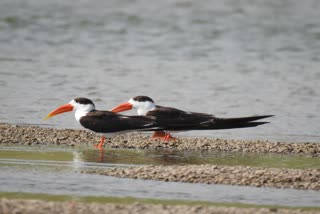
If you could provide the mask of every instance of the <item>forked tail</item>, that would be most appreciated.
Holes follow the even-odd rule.
[[[263,115],[261,116],[252,116],[248,117],[232,118],[215,118],[214,120],[207,123],[201,124],[203,125],[198,128],[200,129],[225,129],[242,128],[253,127],[265,124],[270,122],[256,122],[254,121],[258,120],[274,116],[275,115]]]

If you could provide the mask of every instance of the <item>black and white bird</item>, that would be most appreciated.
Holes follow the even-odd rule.
[[[258,120],[265,118],[271,117],[274,115],[268,115],[254,116],[234,118],[220,118],[210,114],[193,112],[180,110],[175,108],[156,105],[154,101],[150,97],[144,96],[137,96],[132,98],[128,101],[115,107],[110,111],[115,112],[121,112],[133,109],[137,109],[137,114],[147,116],[155,119],[155,120],[159,126],[166,127],[166,131],[156,131],[152,137],[153,138],[160,138],[166,141],[174,138],[170,135],[169,131],[175,130],[176,131],[199,130],[224,129],[245,128],[258,126],[269,122],[254,122]]]
[[[100,111],[95,109],[95,104],[89,99],[80,97],[72,100],[68,103],[57,108],[49,113],[44,119],[48,119],[56,115],[67,112],[75,111],[75,118],[83,127],[95,132],[103,134],[100,143],[96,145],[97,148],[102,149],[104,144],[105,137],[111,137],[117,134],[135,131],[149,130],[155,130],[159,129],[154,119],[149,118],[144,116],[129,116],[123,115],[108,111]]]

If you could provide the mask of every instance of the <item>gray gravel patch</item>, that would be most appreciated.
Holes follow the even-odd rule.
[[[106,140],[106,147],[117,148],[153,149],[184,150],[211,151],[247,152],[260,153],[298,154],[318,157],[320,153],[320,143],[291,143],[262,141],[250,141],[203,138],[179,138],[174,141],[166,142],[155,140],[151,140],[148,136],[140,134],[126,134],[116,136],[111,139]],[[92,145],[98,143],[100,139],[100,135],[89,131],[83,130],[62,129],[44,128],[33,126],[25,126],[4,124],[0,124],[0,143],[10,143],[31,145],[34,144],[49,144],[75,146],[78,145]]]

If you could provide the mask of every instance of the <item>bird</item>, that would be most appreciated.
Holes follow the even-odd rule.
[[[274,116],[275,115],[265,115],[244,117],[230,118],[220,118],[215,116],[211,114],[194,112],[186,111],[175,108],[156,105],[154,101],[150,97],[141,95],[143,96],[136,96],[132,98],[127,102],[121,104],[111,109],[112,112],[121,112],[133,109],[137,109],[137,114],[143,116],[147,116],[151,118],[155,118],[156,121],[159,126],[166,127],[166,130],[162,131],[157,131],[153,134],[152,138],[159,138],[165,141],[174,140],[175,138],[171,135],[169,131],[206,130],[243,128],[254,127],[268,123],[269,122],[254,122],[257,120]]]
[[[97,133],[103,134],[100,141],[95,147],[101,150],[103,149],[104,143],[106,137],[111,137],[118,134],[135,131],[149,130],[155,130],[159,129],[154,119],[144,116],[128,116],[119,114],[109,111],[104,111],[96,110],[94,103],[90,99],[82,97],[78,97],[71,100],[70,102],[59,107],[50,112],[44,119],[45,120],[62,113],[73,111],[75,111],[75,118],[83,127]]]

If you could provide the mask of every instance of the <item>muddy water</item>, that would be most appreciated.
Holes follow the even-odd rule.
[[[265,188],[245,187],[221,185],[194,184],[152,181],[146,181],[85,174],[79,172],[84,169],[93,168],[100,169],[110,167],[125,167],[142,164],[198,164],[209,163],[233,165],[240,163],[245,164],[249,163],[248,158],[257,166],[268,165],[275,167],[303,168],[319,166],[318,159],[309,159],[305,157],[294,157],[282,156],[284,163],[280,164],[277,156],[269,157],[247,156],[227,154],[207,153],[202,156],[197,153],[171,153],[165,154],[155,151],[106,150],[104,154],[94,150],[46,147],[25,147],[1,146],[0,151],[0,192],[16,192],[39,193],[81,196],[107,196],[167,199],[192,200],[216,202],[277,205],[300,206],[320,206],[320,193],[316,191],[311,191]],[[274,159],[274,164],[266,164],[265,159]]]

